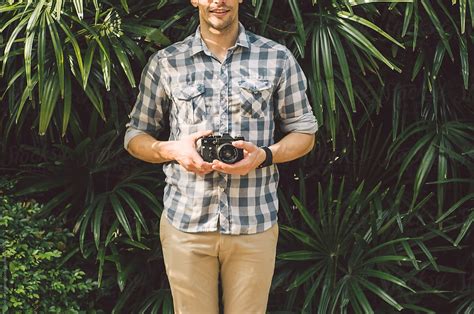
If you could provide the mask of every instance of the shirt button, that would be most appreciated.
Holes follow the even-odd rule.
[[[221,192],[224,192],[226,190],[224,189],[226,188],[222,187],[220,188]]]

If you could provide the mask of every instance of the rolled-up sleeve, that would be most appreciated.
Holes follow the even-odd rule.
[[[150,57],[147,64],[144,68],[141,75],[141,80],[139,86],[139,93],[134,106],[129,116],[131,121],[126,125],[127,128],[124,139],[124,148],[128,149],[128,144],[133,137],[143,133],[154,134],[164,127],[165,121],[164,114],[167,110],[168,103],[168,99],[163,82],[163,77],[161,77],[158,54],[156,53]]]
[[[288,57],[283,68],[282,75],[276,93],[276,100],[278,111],[277,118],[281,130],[285,133],[295,132],[313,134],[318,130],[318,125],[312,110],[306,93],[307,85],[307,81],[303,71],[290,51],[288,51]]]

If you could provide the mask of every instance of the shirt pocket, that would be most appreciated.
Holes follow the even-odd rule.
[[[271,83],[267,80],[257,79],[252,79],[246,78],[238,81],[240,95],[241,107],[241,116],[257,119],[263,118],[270,107],[272,92],[272,87]]]
[[[189,124],[194,124],[199,123],[206,119],[207,115],[207,111],[205,99],[205,88],[204,84],[198,83],[182,85],[174,85],[172,93],[173,94],[176,107],[176,114],[178,121],[183,122]]]

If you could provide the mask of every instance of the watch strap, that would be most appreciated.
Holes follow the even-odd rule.
[[[273,164],[273,156],[272,152],[269,148],[265,146],[261,146],[260,148],[264,150],[266,154],[265,160],[256,168],[261,168],[269,166]]]

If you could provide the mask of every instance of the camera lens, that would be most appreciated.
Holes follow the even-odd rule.
[[[239,156],[237,148],[232,145],[232,144],[228,143],[224,143],[218,147],[217,154],[219,160],[225,163],[230,164],[235,163]]]

